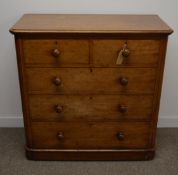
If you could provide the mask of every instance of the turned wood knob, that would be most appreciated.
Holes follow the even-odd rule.
[[[51,52],[52,56],[57,57],[55,58],[59,57],[60,53],[60,52],[57,48],[55,49]]]
[[[127,112],[127,107],[124,105],[119,105],[119,107],[118,108],[120,113],[124,113]]]
[[[124,140],[124,134],[122,132],[118,132],[120,133],[117,133],[117,136],[118,140]]]
[[[121,77],[119,81],[121,82],[119,83],[123,86],[126,86],[128,83],[128,79],[125,77]]]
[[[61,113],[63,111],[63,107],[60,105],[56,105],[55,104],[54,109],[56,112],[57,113]]]
[[[59,77],[55,77],[53,80],[53,83],[57,86],[61,85],[61,79]]]
[[[58,132],[57,134],[57,138],[60,140],[64,139],[64,135],[63,132]]]
[[[122,53],[123,57],[128,57],[130,55],[130,51],[126,43],[123,47]]]

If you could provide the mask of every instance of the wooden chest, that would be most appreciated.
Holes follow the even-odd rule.
[[[173,32],[157,15],[53,15],[25,14],[10,30],[15,36],[18,66],[22,100],[26,138],[26,154],[29,159],[40,160],[148,160],[154,158],[155,148],[155,140],[163,73],[167,42],[168,35]]]

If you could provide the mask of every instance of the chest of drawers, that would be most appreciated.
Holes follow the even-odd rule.
[[[156,131],[164,65],[168,35],[173,32],[157,15],[53,15],[25,14],[10,30],[15,36],[16,49],[22,100],[23,111],[26,136],[26,154],[29,159],[40,160],[148,160],[154,158]]]

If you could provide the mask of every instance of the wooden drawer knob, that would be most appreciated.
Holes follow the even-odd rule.
[[[64,135],[63,132],[58,132],[57,134],[57,138],[60,140],[64,139]]]
[[[119,105],[119,107],[118,108],[120,113],[126,113],[127,111],[127,106],[123,105]]]
[[[130,49],[129,51],[128,47],[126,42],[123,47],[120,51],[117,58],[116,64],[120,65],[124,63],[125,58],[127,58],[130,54]]]
[[[54,109],[56,112],[57,113],[61,113],[63,110],[63,106],[59,105],[55,105],[54,108]]]
[[[119,80],[119,81],[122,86],[126,86],[128,83],[128,79],[125,77],[121,77]]]
[[[53,81],[54,85],[58,86],[61,85],[61,79],[59,77],[55,77]]]
[[[55,58],[59,57],[60,53],[60,51],[58,49],[54,49],[51,53],[53,57],[54,56]]]
[[[122,56],[124,57],[128,57],[130,55],[130,51],[126,43],[123,47],[122,52]]]
[[[124,134],[122,132],[118,132],[120,133],[117,133],[117,139],[121,141],[124,140]]]

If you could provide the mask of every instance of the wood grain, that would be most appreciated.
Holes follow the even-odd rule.
[[[84,123],[80,122],[74,123],[69,123],[58,122],[60,123],[52,122],[48,123],[44,122],[36,122],[32,124],[32,129],[33,141],[34,143],[33,148],[37,148],[48,149],[46,148],[57,149],[121,149],[126,148],[124,149],[135,148],[148,148],[149,144],[150,123],[146,122],[147,123],[134,122],[126,123],[122,122],[118,123],[114,122],[90,123]],[[117,133],[122,131],[124,133],[125,139],[121,141],[117,139]],[[64,134],[64,138],[59,140],[57,135],[60,131]]]
[[[146,120],[151,120],[152,106],[153,96],[142,96],[134,95],[130,96],[124,95],[81,95],[67,95],[69,96],[63,95],[31,95],[29,101],[31,117],[33,121],[88,121],[116,121],[123,120],[121,121]],[[127,111],[124,113],[119,112],[119,105],[123,105],[127,107]],[[60,112],[56,112],[55,106],[57,105],[62,107],[62,110]]]
[[[62,32],[69,33],[75,32],[76,33],[129,33],[161,33],[168,34],[172,33],[172,29],[166,24],[156,15],[107,15],[101,14],[103,15],[81,14],[83,15],[75,14],[37,14],[26,14],[9,30],[13,33],[58,33]]]
[[[138,160],[152,160],[154,157],[155,153],[155,149],[119,149],[113,149],[95,150],[91,150],[67,149],[63,150],[57,149],[34,149],[26,147],[26,155],[28,159],[33,160],[60,160],[67,161],[65,160],[80,161],[94,161],[92,160],[101,161],[105,161],[106,159],[110,161],[116,160],[116,161],[120,160],[124,160],[129,161],[127,160],[133,161]]]
[[[158,64],[159,52],[159,46],[160,48],[159,40],[94,40],[93,43],[93,63],[94,65],[111,66],[116,66],[116,62],[120,51],[123,47],[126,42],[128,47],[130,51],[130,52],[129,56],[123,60],[123,64],[117,66],[120,66],[131,66],[135,65],[140,66],[138,65],[147,66],[154,66]]]
[[[44,64],[53,65],[70,64],[89,64],[89,45],[87,40],[74,40],[70,39],[72,40],[23,40],[23,49],[25,61],[25,63],[30,64],[38,64],[42,63]],[[58,57],[54,57],[52,53],[54,49],[58,49],[59,51],[59,55]]]
[[[27,14],[14,26],[10,30],[15,36],[20,85],[22,99],[24,123],[26,134],[26,152],[27,158],[35,160],[151,160],[154,156],[157,124],[165,58],[168,35],[174,31],[156,15],[53,15]],[[118,56],[118,51],[125,58],[121,65],[116,65],[116,61]],[[125,48],[124,53],[120,51]]]
[[[145,93],[149,94],[154,92],[155,82],[155,76],[156,70],[153,68],[136,68],[132,69],[122,68],[119,69],[115,68],[93,68],[89,69],[85,68],[62,68],[58,69],[42,68],[28,68],[27,71],[27,82],[28,80],[29,93],[35,93],[58,94],[73,94],[96,93],[94,94],[103,93],[105,94],[110,93],[114,93],[118,94],[119,93]],[[121,77],[127,77],[128,81],[128,86],[122,86],[119,81]],[[54,85],[53,80],[56,77],[60,77],[62,84],[59,86]]]

